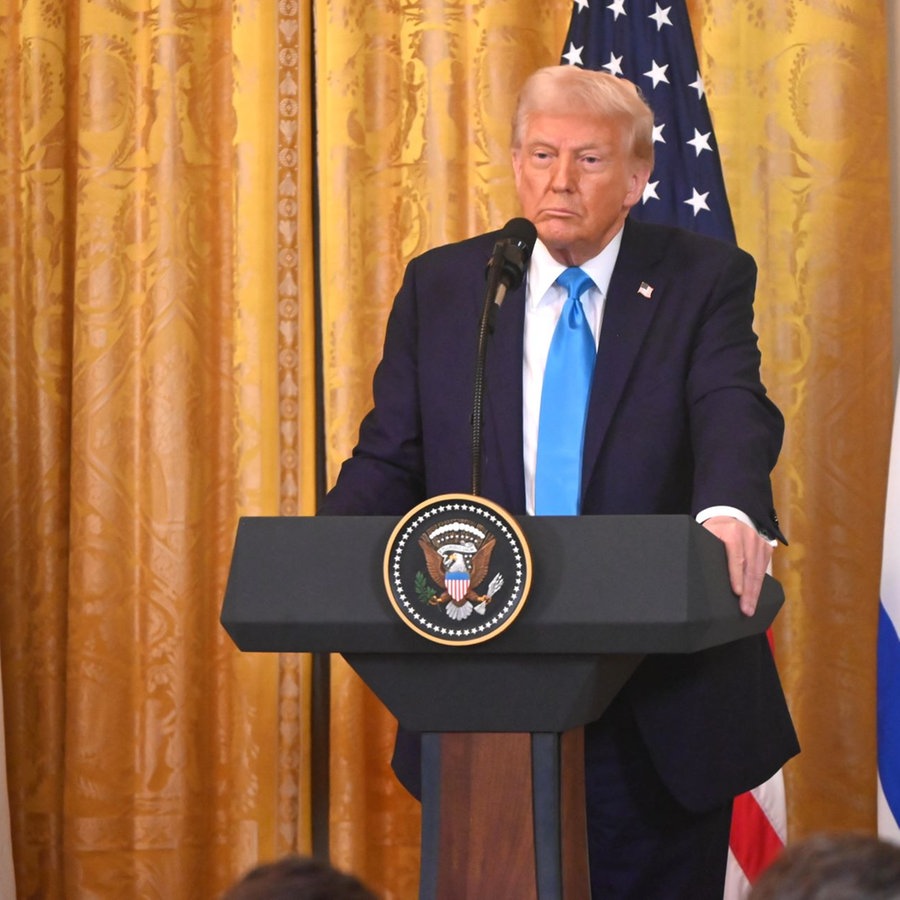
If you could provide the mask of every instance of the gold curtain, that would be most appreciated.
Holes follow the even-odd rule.
[[[783,583],[789,601],[775,628],[777,657],[801,741],[802,754],[786,768],[790,836],[826,829],[875,830],[875,646],[889,433],[892,411],[892,301],[889,190],[887,31],[884,3],[819,0],[695,0],[691,10],[739,241],[760,264],[756,321],[764,352],[764,378],[786,417],[786,440],[775,478],[776,500],[790,546],[776,553],[775,574]]]
[[[21,897],[213,897],[255,860],[308,844],[306,753],[299,735],[306,728],[308,676],[302,660],[239,654],[217,623],[237,515],[313,510],[313,359],[310,176],[310,6],[287,3],[48,1],[0,4],[0,423],[0,622],[9,778],[18,892]]]
[[[309,660],[238,654],[217,623],[237,515],[312,512],[314,480],[313,266],[320,281],[326,478],[332,481],[367,407],[386,316],[406,261],[429,246],[501,224],[517,210],[506,154],[512,97],[527,71],[558,59],[571,11],[570,0],[426,0],[404,6],[370,0],[149,2],[0,0],[0,635],[10,796],[19,896],[213,897],[253,860],[309,847]],[[761,263],[758,314],[769,386],[788,418],[788,441],[775,480],[790,545],[776,562],[790,600],[777,628],[778,655],[805,751],[787,770],[792,836],[823,827],[874,827],[874,630],[890,404],[890,284],[885,26],[883,5],[857,0],[688,0],[740,241]],[[354,675],[334,660],[330,837],[333,858],[391,899],[415,896],[419,813],[387,771],[394,723]],[[311,241],[313,152],[320,196],[318,256]],[[319,133],[313,146],[311,98],[315,89]],[[313,12],[317,80],[311,85]]]

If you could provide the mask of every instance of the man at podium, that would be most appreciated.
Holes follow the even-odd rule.
[[[653,114],[633,84],[605,73],[564,66],[541,69],[529,78],[519,96],[512,139],[512,164],[523,215],[535,225],[538,235],[520,286],[511,285],[495,318],[487,349],[480,494],[515,514],[691,514],[724,542],[735,600],[745,615],[752,615],[775,540],[781,540],[769,480],[781,446],[784,421],[759,380],[760,356],[752,323],[756,268],[750,256],[733,246],[673,228],[638,223],[627,215],[646,187],[653,165]],[[767,641],[763,635],[692,654],[648,656],[603,716],[585,728],[586,798],[592,892],[596,898],[722,898],[732,799],[764,781],[799,749]],[[320,509],[323,514],[402,514],[431,495],[471,491],[470,418],[485,267],[503,233],[493,233],[431,250],[409,263],[389,319],[382,358],[374,378],[374,406],[361,424],[358,443]]]

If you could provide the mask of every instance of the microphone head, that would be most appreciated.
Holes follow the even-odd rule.
[[[501,231],[496,242],[489,270],[499,267],[499,282],[503,284],[510,290],[517,288],[521,283],[537,238],[537,231],[533,223],[526,218],[519,217],[509,220]]]
[[[537,230],[533,223],[528,219],[521,217],[517,217],[508,221],[501,231],[499,240],[507,239],[511,240],[525,248],[529,258],[537,238]]]

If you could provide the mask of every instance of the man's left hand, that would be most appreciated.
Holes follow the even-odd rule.
[[[752,616],[755,612],[764,577],[771,559],[773,551],[772,546],[751,527],[736,519],[729,516],[714,516],[701,523],[725,544],[731,588],[738,597],[741,611],[747,616]]]

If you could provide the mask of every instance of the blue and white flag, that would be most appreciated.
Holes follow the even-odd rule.
[[[898,388],[892,435],[884,531],[878,635],[877,706],[878,768],[878,832],[880,837],[900,844],[900,737],[900,388]]]
[[[655,114],[654,142],[656,163],[643,197],[629,212],[632,218],[650,222],[673,225],[733,242],[735,238],[719,157],[688,16],[684,0],[665,0],[665,5],[647,0],[576,0],[561,62],[624,77],[637,84]]]

